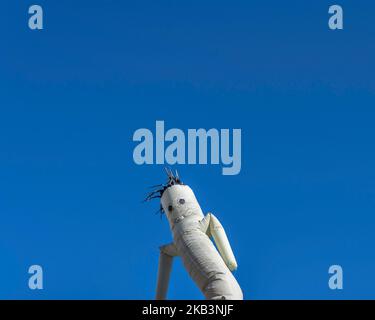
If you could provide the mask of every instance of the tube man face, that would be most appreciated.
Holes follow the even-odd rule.
[[[166,214],[171,225],[186,217],[191,216],[195,216],[201,220],[204,216],[199,204],[192,190],[189,186],[185,185],[172,185],[165,190],[161,198],[161,202],[163,209]]]

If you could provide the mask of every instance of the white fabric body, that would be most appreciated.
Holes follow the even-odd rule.
[[[194,194],[190,187],[183,185],[173,185],[164,191],[161,200],[162,206],[167,216],[173,236],[173,244],[161,248],[161,255],[166,254],[172,256],[176,255],[180,256],[184,265],[190,276],[203,293],[206,299],[222,299],[243,300],[243,295],[241,289],[228,266],[233,270],[238,267],[224,231],[219,221],[214,216],[209,214],[205,218]],[[161,290],[161,294],[157,294],[157,298],[165,298],[167,284],[163,283],[159,277],[158,286]],[[164,275],[160,278],[169,279],[171,264],[168,260],[167,265],[167,270],[160,270],[161,265],[159,265],[159,274]],[[207,234],[212,234],[220,252],[218,252]]]

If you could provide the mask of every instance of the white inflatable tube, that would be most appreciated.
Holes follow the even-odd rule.
[[[243,295],[240,287],[227,265],[227,264],[232,268],[238,267],[224,230],[216,218],[212,215],[207,215],[206,220],[191,188],[185,185],[172,185],[163,192],[161,199],[161,203],[169,222],[173,237],[173,243],[168,248],[172,248],[176,255],[180,256],[184,266],[193,280],[197,285],[204,295],[206,299],[226,299],[243,300]],[[207,234],[208,231],[213,232],[218,248],[222,253],[223,257],[219,253]],[[157,294],[158,298],[165,298],[166,294],[165,285],[160,285],[160,293]],[[163,272],[159,270],[159,278],[158,283],[166,283],[166,276]],[[209,226],[211,222],[207,220],[213,217],[213,226]],[[164,268],[164,261],[159,268]],[[162,254],[161,260],[165,258]],[[168,268],[168,262],[165,268]]]

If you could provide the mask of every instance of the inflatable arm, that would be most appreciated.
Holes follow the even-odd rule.
[[[158,270],[158,274],[156,294],[156,300],[165,300],[167,294],[172,266],[173,261],[173,257],[177,255],[177,251],[173,243],[171,244],[160,247],[159,263]]]
[[[220,254],[229,269],[233,271],[237,269],[237,263],[235,258],[225,231],[223,227],[217,218],[211,213],[209,213],[207,218],[209,218],[209,231],[212,236]]]

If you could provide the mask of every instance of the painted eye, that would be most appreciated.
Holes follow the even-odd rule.
[[[179,199],[179,204],[183,205],[184,203],[185,205],[185,200],[183,199]]]
[[[168,206],[168,210],[170,213],[173,209],[173,206],[171,205]]]

